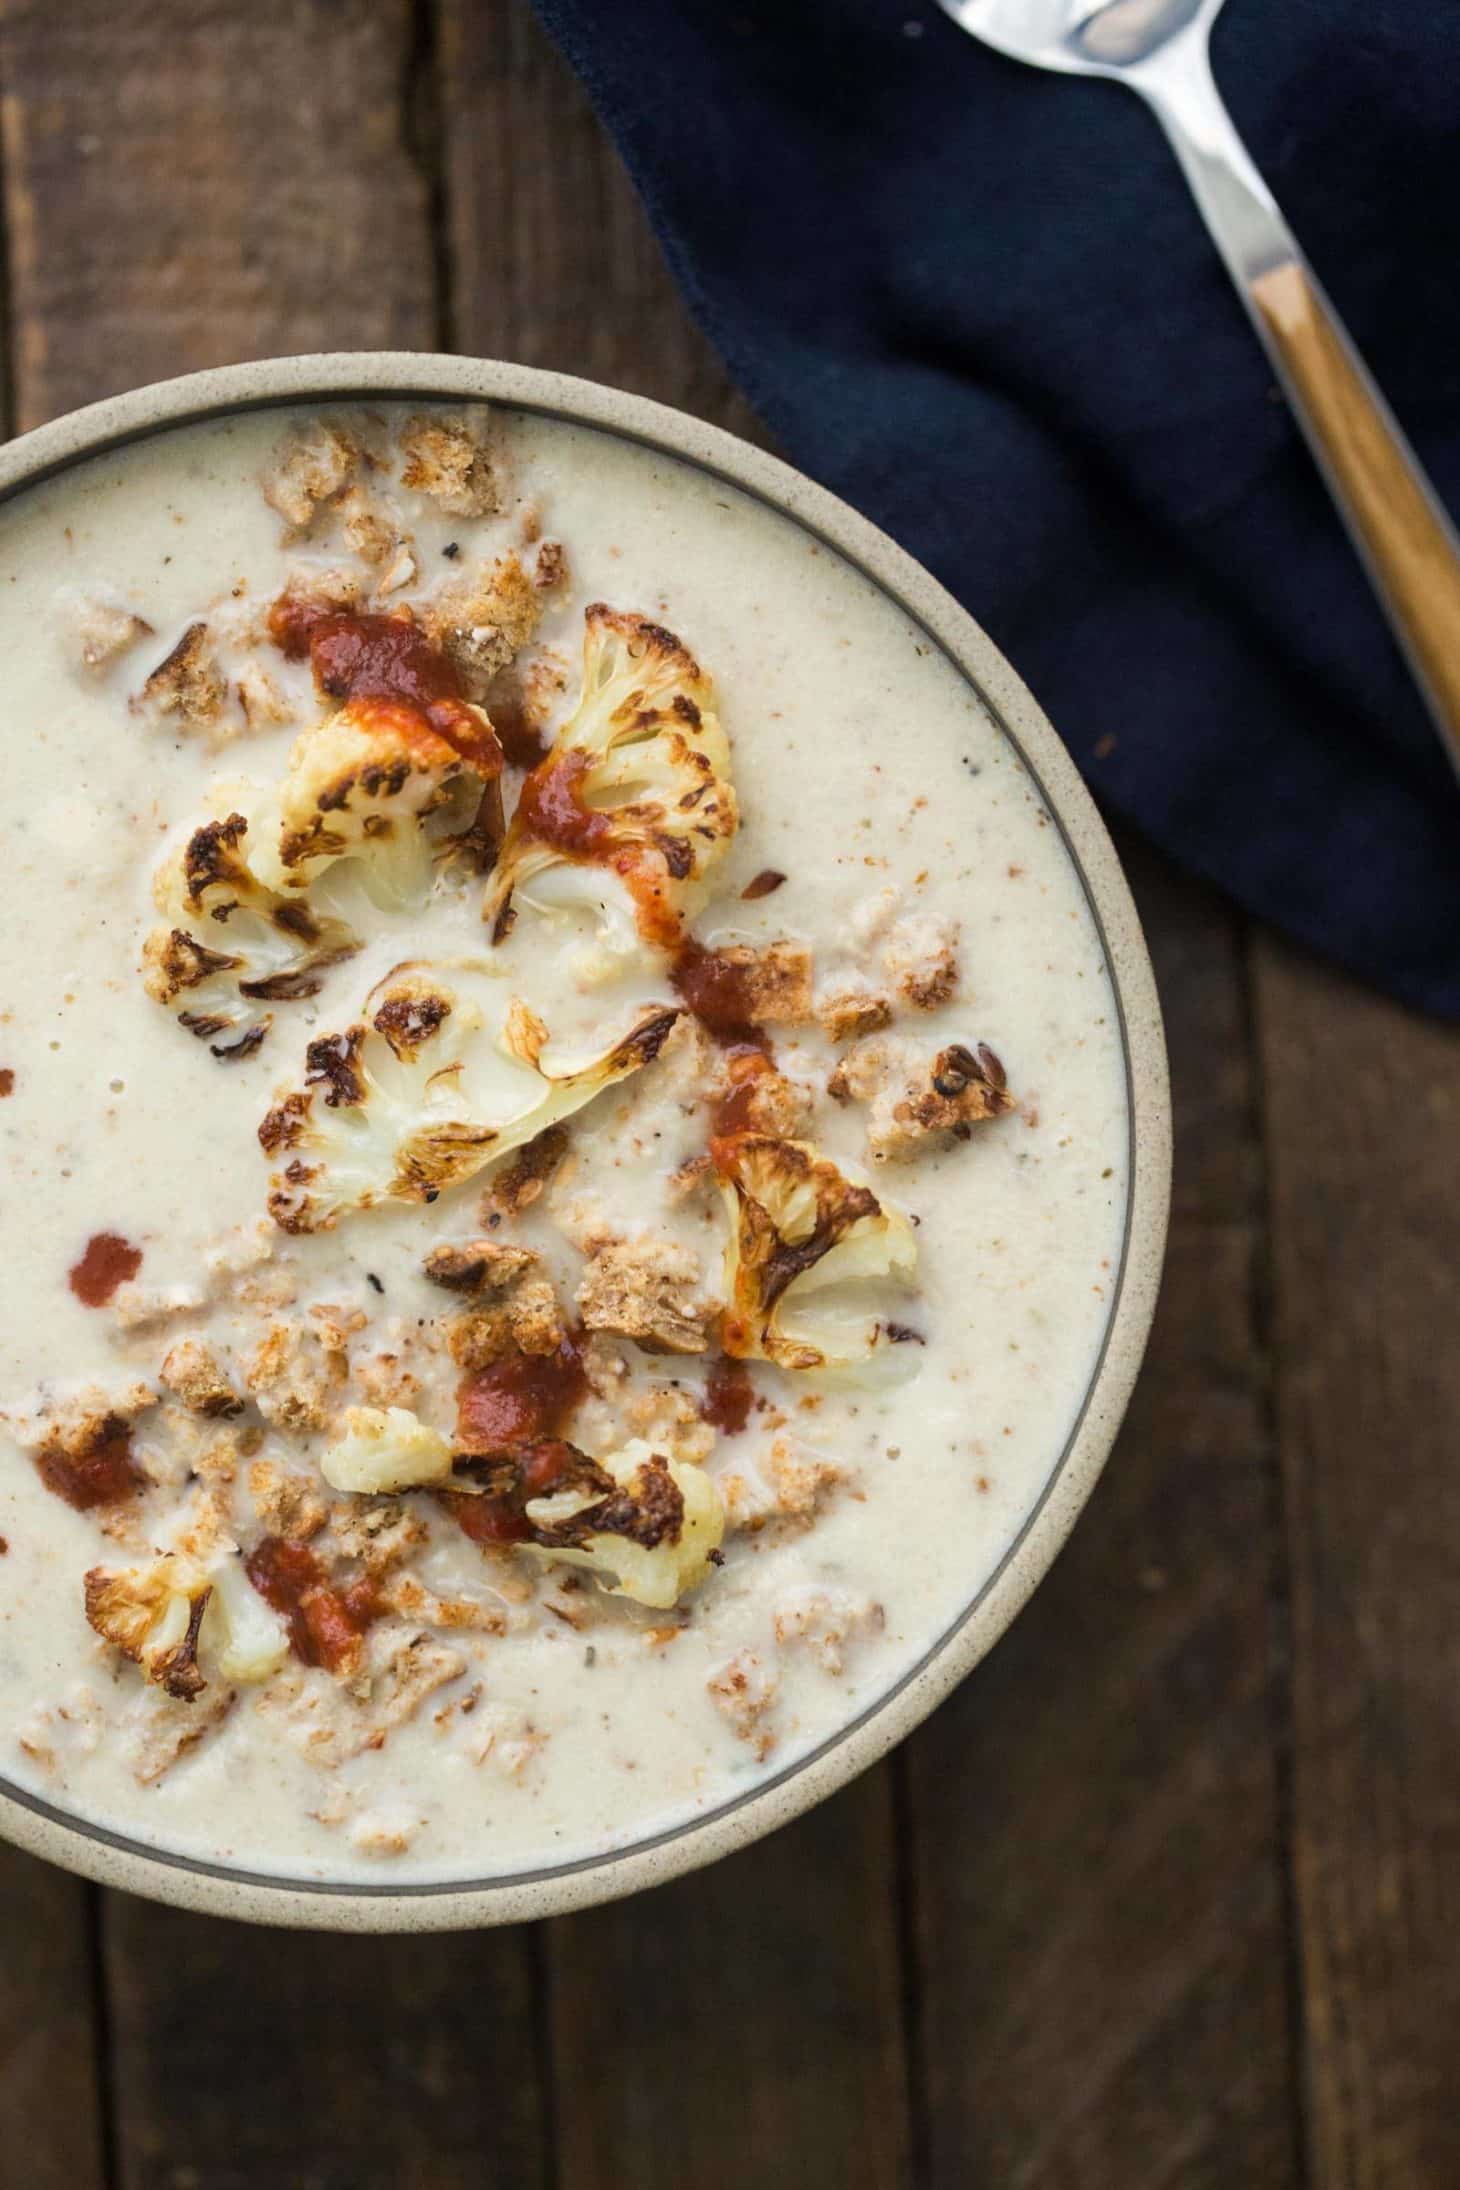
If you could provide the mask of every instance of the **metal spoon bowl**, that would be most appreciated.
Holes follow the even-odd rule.
[[[1119,80],[1143,97],[1159,119],[1365,567],[1454,765],[1460,774],[1460,541],[1427,476],[1373,381],[1230,120],[1211,73],[1208,36],[1224,0],[939,0],[946,13],[973,37],[1015,59],[1047,69]]]

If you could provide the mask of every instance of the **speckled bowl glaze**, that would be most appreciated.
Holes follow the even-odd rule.
[[[56,421],[0,449],[0,498],[11,497],[60,469],[140,437],[221,414],[328,399],[485,399],[591,426],[703,468],[785,514],[875,582],[957,665],[1037,783],[1084,885],[1111,967],[1124,1040],[1131,1162],[1124,1250],[1103,1349],[1073,1429],[1018,1540],[954,1625],[931,1639],[924,1657],[886,1695],[813,1753],[716,1811],[624,1850],[497,1880],[384,1887],[281,1880],[190,1861],[80,1822],[0,1781],[0,1833],[24,1848],[97,1881],[177,1905],[258,1922],[365,1932],[451,1929],[543,1917],[652,1886],[750,1844],[841,1787],[911,1731],[989,1651],[1047,1571],[1093,1487],[1117,1431],[1143,1354],[1158,1288],[1170,1193],[1170,1116],[1165,1048],[1152,970],[1132,900],[1110,840],[1078,773],[1038,705],[978,625],[917,563],[853,510],[772,457],[698,420],[620,391],[515,365],[402,352],[291,357],[199,373],[122,395]]]

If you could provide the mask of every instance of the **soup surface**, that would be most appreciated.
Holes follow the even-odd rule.
[[[0,1139],[7,1268],[0,1315],[0,1776],[83,1818],[187,1857],[296,1879],[465,1880],[538,1869],[635,1843],[750,1791],[873,1704],[971,1603],[1040,1499],[1080,1411],[1113,1303],[1126,1204],[1127,1116],[1119,1018],[1085,893],[1035,784],[962,677],[902,611],[825,546],[721,480],[602,432],[510,412],[329,408],[256,414],[167,433],[72,469],[1,508],[8,794],[0,815]]]

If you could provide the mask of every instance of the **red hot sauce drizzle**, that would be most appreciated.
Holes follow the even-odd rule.
[[[464,1377],[458,1390],[457,1451],[486,1459],[507,1458],[517,1462],[512,1482],[500,1492],[444,1494],[458,1524],[476,1542],[508,1543],[522,1540],[530,1533],[522,1509],[531,1498],[544,1494],[562,1471],[569,1449],[561,1443],[562,1433],[588,1387],[579,1337],[571,1332],[554,1354],[534,1355],[513,1352]]]
[[[754,1390],[748,1370],[743,1362],[721,1353],[711,1363],[699,1410],[702,1418],[725,1435],[737,1434],[745,1428],[754,1400]]]
[[[504,757],[496,737],[465,699],[456,667],[410,616],[356,613],[285,593],[272,605],[267,622],[271,637],[288,659],[309,659],[318,691],[343,703],[367,703],[389,710],[408,734],[411,723],[421,725],[449,745],[488,779],[499,775]]]
[[[531,771],[546,758],[549,746],[541,726],[533,720],[521,683],[509,672],[503,672],[488,693],[493,727],[506,759],[512,766]]]
[[[286,1622],[292,1651],[303,1663],[336,1672],[358,1655],[364,1635],[381,1610],[375,1582],[367,1576],[341,1590],[331,1586],[319,1558],[307,1546],[275,1537],[265,1537],[244,1562],[251,1585]]]
[[[35,1466],[46,1489],[77,1510],[85,1511],[119,1503],[142,1486],[145,1479],[133,1459],[130,1427],[122,1417],[109,1414],[101,1419],[81,1450],[69,1450],[57,1439],[41,1446],[35,1456]]]
[[[109,1302],[121,1284],[134,1278],[142,1265],[143,1252],[115,1233],[99,1233],[89,1240],[81,1258],[70,1270],[68,1280],[71,1291],[87,1307],[100,1308]]]
[[[593,757],[580,750],[551,754],[524,779],[513,825],[572,860],[600,865],[617,874],[634,899],[638,929],[646,940],[670,951],[681,944],[682,924],[664,889],[665,872],[681,880],[688,871],[688,850],[671,835],[656,840],[662,863],[654,859],[643,842],[622,842],[612,812],[599,812],[588,804],[582,788]]]
[[[754,1050],[769,1058],[771,1044],[754,1017],[751,970],[724,954],[713,951],[687,938],[676,953],[671,975],[673,986],[712,1038],[729,1050]]]

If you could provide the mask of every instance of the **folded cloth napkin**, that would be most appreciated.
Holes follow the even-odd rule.
[[[1037,73],[979,47],[922,0],[535,0],[624,152],[688,300],[750,399],[796,463],[869,514],[931,568],[989,630],[1042,700],[1101,800],[1249,907],[1413,1004],[1460,1017],[1460,790],[1153,119],[1120,87]],[[1239,126],[1452,510],[1460,489],[1460,11],[1397,0],[1231,0],[1214,34],[1214,66]]]

